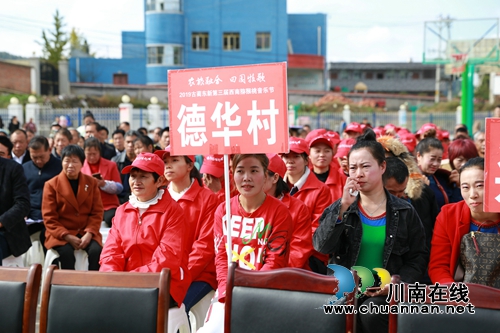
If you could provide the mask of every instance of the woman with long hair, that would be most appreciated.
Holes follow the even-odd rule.
[[[498,234],[500,226],[500,212],[484,212],[484,202],[486,199],[484,189],[485,185],[484,178],[485,174],[483,158],[477,157],[469,160],[460,168],[460,189],[464,200],[457,203],[450,204],[443,207],[437,218],[433,236],[429,266],[429,274],[433,283],[447,283],[460,281],[463,276],[459,277],[457,273],[461,261],[461,244],[464,236],[470,232],[478,232]],[[490,258],[494,263],[496,258]],[[468,255],[464,252],[462,255]]]
[[[417,163],[422,173],[427,177],[428,183],[435,195],[439,210],[444,205],[462,200],[459,189],[455,183],[450,181],[451,172],[440,168],[444,149],[442,144],[438,139],[431,137],[427,137],[419,142],[416,148]]]
[[[292,219],[286,207],[279,200],[264,192],[264,187],[268,177],[267,173],[269,162],[268,157],[264,154],[237,154],[233,156],[232,163],[235,184],[239,194],[231,198],[230,203],[232,227],[229,231],[226,216],[226,208],[225,203],[220,204],[215,213],[214,232],[216,251],[216,268],[218,287],[214,302],[208,312],[205,324],[198,332],[223,332],[224,314],[224,307],[228,269],[228,260],[227,251],[232,251],[233,261],[238,262],[240,268],[252,270],[269,270],[288,266],[290,243],[293,227]],[[232,241],[232,249],[227,249],[229,236]]]
[[[424,273],[427,265],[428,257],[424,230],[419,218],[413,207],[407,202],[399,199],[385,190],[382,177],[386,169],[385,152],[372,130],[368,129],[363,136],[359,137],[348,155],[349,175],[347,179],[342,198],[327,208],[321,218],[319,226],[313,237],[313,243],[316,250],[323,254],[334,255],[336,263],[345,267],[362,266],[369,269],[384,268],[392,275],[399,274],[404,282],[412,283],[419,280]],[[388,317],[384,315],[360,314],[358,318],[363,332],[380,332],[387,331]],[[384,287],[364,291],[365,301],[375,304],[385,304],[389,285]]]

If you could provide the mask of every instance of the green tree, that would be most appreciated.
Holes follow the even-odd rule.
[[[43,48],[42,52],[45,59],[50,63],[57,66],[59,61],[65,58],[65,48],[68,42],[67,34],[63,31],[64,25],[63,21],[63,17],[59,13],[57,9],[55,15],[53,16],[54,20],[54,31],[42,31],[42,37],[43,41],[40,43]]]
[[[95,53],[90,53],[90,45],[89,45],[87,40],[84,36],[83,33],[79,33],[76,28],[72,28],[71,33],[70,31],[69,41],[71,49],[71,51],[76,50],[78,50],[92,57],[95,57]]]
[[[481,85],[478,87],[475,93],[475,97],[479,98],[483,100],[488,100],[489,98],[489,88],[490,76],[489,74],[485,74],[482,79]]]

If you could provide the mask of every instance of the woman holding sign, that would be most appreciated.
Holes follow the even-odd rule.
[[[163,159],[165,166],[164,175],[169,184],[167,188],[170,195],[181,207],[184,212],[186,227],[189,235],[187,247],[189,254],[188,268],[191,274],[192,282],[183,302],[187,312],[204,297],[210,292],[216,289],[217,285],[215,269],[215,258],[213,238],[213,232],[214,214],[218,204],[217,196],[211,191],[203,186],[200,173],[194,165],[195,155],[185,156],[171,156],[169,146],[164,150],[158,150],[154,153]]]
[[[369,269],[384,268],[392,275],[399,274],[404,282],[413,283],[419,280],[425,271],[428,259],[424,229],[416,212],[410,204],[392,195],[384,188],[382,177],[386,169],[385,152],[372,130],[368,129],[363,136],[359,137],[351,149],[348,156],[349,174],[344,189],[342,198],[327,208],[321,217],[319,225],[313,237],[314,248],[321,253],[334,256],[335,263],[345,267],[362,266]],[[358,316],[363,333],[388,331],[388,319],[387,315],[362,314]],[[381,305],[386,303],[389,285],[382,288],[365,289],[364,293],[368,298],[364,301]]]
[[[219,205],[215,214],[214,233],[216,252],[216,269],[218,284],[218,289],[216,295],[217,302],[213,303],[208,313],[205,325],[197,332],[223,332],[224,316],[224,307],[228,266],[227,248],[228,244],[228,232],[232,238],[232,254],[233,260],[239,263],[240,268],[252,270],[269,270],[288,266],[289,245],[293,228],[292,220],[285,205],[271,195],[266,195],[264,188],[268,175],[269,158],[264,154],[239,154],[234,156],[232,160],[234,179],[239,194],[233,197],[230,202],[232,227],[230,231],[226,222],[226,210],[225,203]]]

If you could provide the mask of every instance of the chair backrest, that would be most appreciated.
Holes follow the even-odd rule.
[[[58,270],[53,264],[46,271],[42,293],[42,300],[40,316],[40,333],[71,332],[75,333],[84,332],[166,332],[168,323],[170,271],[164,267],[161,273],[102,272],[88,271]]]
[[[0,297],[3,301],[0,301],[0,331],[4,332],[23,333],[34,333],[36,324],[36,312],[41,278],[42,268],[40,264],[34,264],[27,268],[20,268],[0,267]]]
[[[391,313],[389,316],[389,333],[404,332],[424,332],[428,333],[437,332],[452,332],[456,333],[480,331],[485,332],[493,332],[498,331],[500,324],[500,290],[495,288],[482,285],[467,283],[468,291],[469,303],[474,306],[474,314],[469,314],[469,310],[465,307],[463,313],[446,313],[446,306],[453,306],[456,312],[458,306],[466,307],[466,303],[458,303],[448,300],[441,302],[434,302],[428,297],[424,304],[419,304],[411,303],[414,306],[418,306],[419,314],[413,314],[409,313],[399,314]],[[441,313],[435,313],[423,314],[421,310],[424,306],[428,308],[430,304],[437,306],[436,311],[444,311]],[[399,276],[393,276],[392,280],[393,284],[400,284]],[[427,296],[432,291],[428,285],[425,292]],[[391,301],[391,305],[399,304],[397,302]],[[400,303],[406,305],[410,303]]]
[[[229,272],[227,284],[225,310],[225,332],[239,333],[254,332],[331,332],[353,332],[354,315],[337,315],[324,313],[323,305],[328,304],[338,288],[339,281],[334,276],[326,276],[295,268],[287,268],[265,271],[252,271],[236,268],[238,263],[232,263],[229,268]],[[354,291],[347,296],[347,300],[344,304],[354,305],[355,293]]]

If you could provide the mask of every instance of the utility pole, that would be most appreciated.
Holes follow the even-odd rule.
[[[436,71],[435,78],[436,76],[435,87],[435,103],[439,103],[440,97],[440,79],[441,81],[440,75],[441,73],[440,68],[441,64],[436,64]],[[442,34],[443,22],[443,18],[441,14],[439,17],[438,26],[438,30],[440,37]],[[438,56],[440,60],[442,59],[441,40],[442,39],[439,39],[438,44]]]

